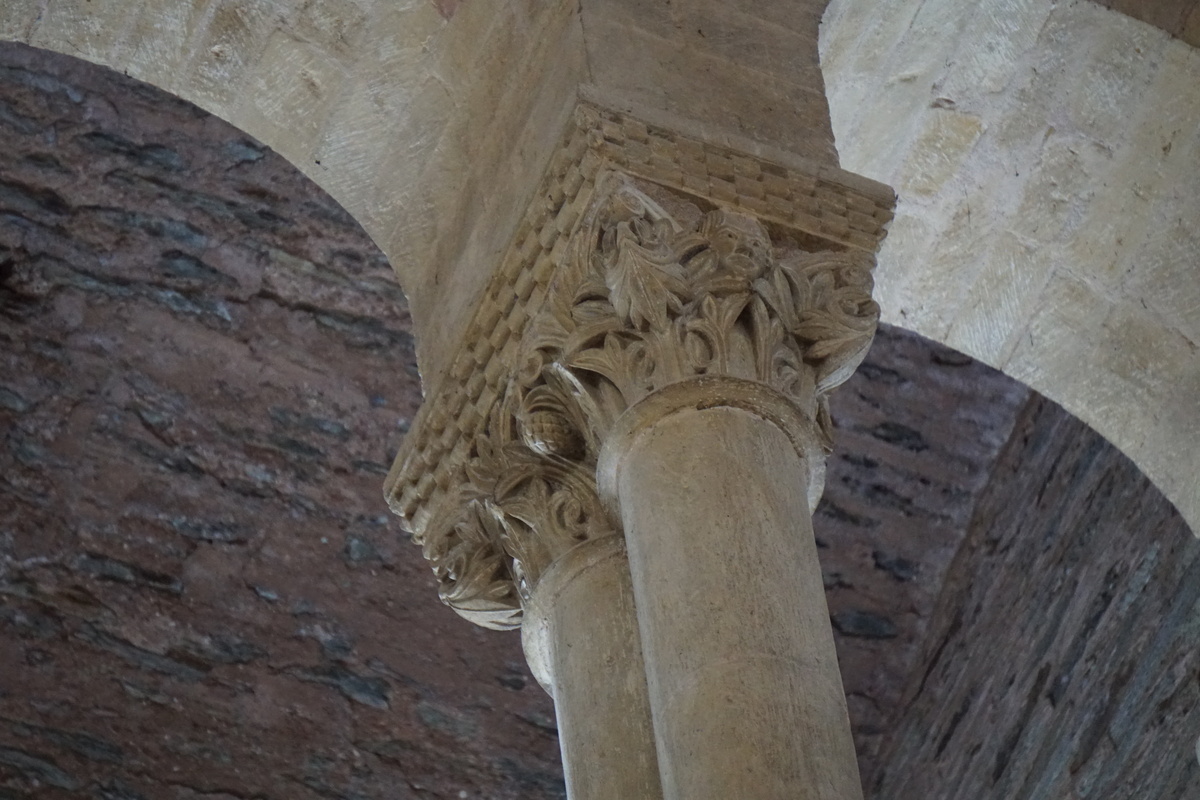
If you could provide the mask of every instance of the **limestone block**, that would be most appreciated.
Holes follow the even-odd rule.
[[[208,13],[198,44],[184,68],[184,72],[178,84],[180,93],[197,104],[235,123],[232,112],[247,93],[248,72],[257,63],[275,21],[274,4],[269,0],[214,0],[214,5]],[[264,141],[273,144],[268,136]]]
[[[130,30],[123,43],[121,63],[130,76],[178,92],[181,65],[191,59],[192,52],[188,47],[197,31],[207,23],[208,0],[194,0],[190,2],[159,3],[153,13],[134,14]]]
[[[1067,102],[1064,107],[1070,121],[1081,132],[1115,148],[1135,130],[1129,125],[1130,110],[1137,107],[1155,73],[1170,40],[1162,31],[1117,17],[1122,24],[1096,25],[1100,20],[1113,17],[1102,9],[1086,3],[1063,9],[1064,25],[1069,26],[1079,59],[1072,83],[1064,87]],[[1078,35],[1081,26],[1089,26],[1094,33],[1086,37]]]
[[[65,53],[99,63],[108,63],[116,54],[116,46],[130,22],[135,9],[128,4],[115,0],[53,0],[45,8],[30,40],[32,45]]]
[[[1164,402],[1177,382],[1175,376],[1183,377],[1183,384],[1195,384],[1200,371],[1194,369],[1196,362],[1193,347],[1189,348],[1184,336],[1163,326],[1160,318],[1150,310],[1123,304],[1116,307],[1104,322],[1104,336],[1096,342],[1097,354],[1094,362],[1116,377],[1137,388],[1132,400],[1142,400],[1145,413],[1152,414],[1157,410],[1164,410]],[[1200,411],[1200,398],[1189,401],[1193,412]]]
[[[893,66],[901,73],[915,74],[924,80],[932,80],[947,68],[945,56],[947,49],[956,49],[964,40],[964,31],[970,29],[972,38],[979,33],[972,20],[975,5],[955,0],[924,0],[916,10],[908,26],[906,35],[894,41],[890,59]]]
[[[486,43],[475,42],[476,49],[487,54],[474,57],[472,72],[449,84],[443,71],[434,71],[425,86],[425,105],[415,103],[411,111],[415,119],[449,104],[445,127],[422,151],[397,150],[385,167],[386,173],[405,175],[393,188],[407,197],[403,210],[377,238],[393,263],[413,303],[422,335],[418,346],[424,375],[432,379],[445,368],[490,274],[490,268],[506,245],[558,138],[585,69],[581,32],[571,4],[562,2],[509,13],[497,22]],[[462,6],[450,27],[466,14],[494,15],[493,7]],[[417,229],[408,217],[412,208],[424,215],[429,225]]]
[[[1144,269],[1139,264],[1140,252],[1153,225],[1154,212],[1165,192],[1174,208],[1186,201],[1173,186],[1188,175],[1189,140],[1180,131],[1195,131],[1200,123],[1200,104],[1183,106],[1178,114],[1169,113],[1169,101],[1156,86],[1130,115],[1136,123],[1128,141],[1114,149],[1102,149],[1089,166],[1087,182],[1093,186],[1099,182],[1104,191],[1092,191],[1079,208],[1078,219],[1066,244],[1065,263],[1089,265],[1085,273],[1090,282],[1108,292],[1119,294],[1128,274]],[[1152,251],[1156,249],[1159,243],[1149,246]]]
[[[1144,217],[1145,233],[1121,274],[1123,292],[1136,301],[1140,307],[1155,312],[1166,325],[1178,331],[1192,343],[1200,344],[1200,286],[1196,278],[1197,261],[1200,257],[1200,230],[1196,227],[1200,214],[1200,173],[1194,168],[1200,153],[1200,121],[1179,120],[1180,130],[1191,132],[1190,141],[1177,134],[1159,149],[1170,150],[1163,162],[1163,177],[1152,197],[1153,207]]]
[[[1009,354],[1015,338],[1028,319],[1031,309],[1053,273],[1052,259],[1032,242],[1010,233],[1001,233],[988,255],[995,268],[983,272],[968,289],[959,311],[945,337],[946,342],[960,351],[976,353],[988,363],[1001,363]]]
[[[1039,49],[1024,62],[1004,93],[981,104],[970,94],[960,94],[956,102],[964,104],[989,121],[989,145],[1006,156],[1002,164],[980,164],[975,166],[997,175],[1004,173],[1013,178],[1020,178],[1019,173],[1030,168],[1037,160],[1046,139],[1060,129],[1057,111],[1064,101],[1059,95],[1056,85],[1047,83],[1042,76],[1046,74],[1058,74],[1071,68],[1066,48],[1061,50],[1049,45],[1044,35],[1039,40]],[[1011,194],[997,197],[1001,202],[1011,199]]]
[[[1010,223],[1016,231],[1034,241],[1048,243],[1075,236],[1080,219],[1085,216],[1088,206],[1097,193],[1097,178],[1103,178],[1109,172],[1111,160],[1110,150],[1079,134],[1052,134],[1046,140],[1037,163],[1031,171],[1028,167],[1020,187],[1022,201]]]
[[[814,34],[815,16],[798,13],[784,24],[763,19],[759,14],[764,5],[713,0],[687,0],[670,4],[646,3],[635,0],[589,0],[585,5],[588,26],[606,19],[632,27],[662,40],[664,47],[672,51],[685,50],[706,55],[762,73],[762,82],[769,83],[780,81],[812,86],[820,81],[817,39]],[[612,41],[607,35],[589,35],[591,51],[594,59],[605,60]]]
[[[1144,309],[1153,311],[1165,327],[1179,332],[1187,340],[1194,343],[1200,341],[1200,321],[1197,317],[1197,311],[1200,307],[1200,289],[1196,282],[1197,254],[1200,250],[1200,234],[1185,220],[1176,217],[1173,224],[1168,223],[1155,232],[1154,246],[1143,248],[1138,269],[1129,274],[1126,289]]]
[[[428,46],[434,73],[449,85],[460,84],[494,63],[495,51],[503,49],[504,43],[510,45],[519,45],[535,23],[537,10],[527,7],[510,9],[498,14],[496,9],[475,9],[465,6],[455,12],[453,19],[437,28],[437,37],[429,39]],[[489,76],[498,82],[501,76]]]
[[[420,66],[430,47],[448,34],[444,21],[428,3],[410,9],[388,6],[376,8],[355,46],[361,55],[351,77],[336,97],[313,157],[319,182],[353,214],[378,243],[389,233],[403,215],[422,216],[422,207],[412,196],[419,188],[412,172],[414,164],[423,164],[451,110],[443,84],[434,75],[424,74]],[[390,172],[399,152],[411,159]],[[392,253],[394,265],[408,263],[398,257],[407,255],[402,251]],[[430,223],[426,218],[416,229]]]
[[[354,62],[349,55],[339,59],[330,48],[297,40],[295,31],[279,29],[271,33],[263,47],[262,56],[249,78],[246,94],[231,114],[241,125],[260,132],[283,155],[297,165],[304,164],[306,172],[311,172],[316,160],[313,155],[331,108],[348,80]]]
[[[904,0],[870,8],[869,19],[862,21],[856,15],[839,13],[847,5],[869,5],[856,3],[852,0],[836,0],[829,5],[821,33],[823,41],[845,43],[822,55],[822,63],[826,73],[826,81],[843,81],[843,74],[863,78],[874,84],[881,79],[885,81],[893,77],[895,73],[885,74],[883,69],[896,44],[896,31],[907,29],[923,4],[923,0]],[[837,52],[846,52],[846,58],[843,62],[837,58]],[[841,28],[851,28],[852,33],[840,34]],[[828,66],[825,61],[826,56],[832,58]],[[837,70],[832,69],[833,64],[837,64]]]
[[[969,185],[960,178],[959,183],[947,189],[933,201],[945,213],[938,216],[914,213],[913,220],[895,244],[899,276],[893,281],[902,287],[902,294],[895,299],[885,298],[882,287],[893,285],[890,278],[880,285],[879,295],[900,318],[943,341],[960,314],[971,314],[981,310],[966,306],[972,287],[983,279],[994,260],[991,255],[1004,222],[988,212],[993,201],[992,194],[987,188]],[[912,252],[925,252],[923,260],[912,259]],[[891,233],[883,245],[886,252],[892,237]],[[911,207],[915,210],[921,207],[914,201]],[[930,248],[930,242],[937,242],[937,247]]]
[[[938,82],[937,93],[949,99],[1001,92],[1019,71],[1022,59],[1035,45],[1045,19],[1050,15],[1051,6],[1041,0],[995,0],[987,3],[977,4],[968,24],[972,34],[955,53],[944,78]]]
[[[847,60],[859,56],[862,50],[856,46],[859,39],[873,29],[877,17],[896,3],[882,8],[866,3],[836,1],[829,4],[821,21],[819,41],[820,61],[823,71],[837,76],[841,80],[846,80],[854,70],[846,64]]]
[[[736,52],[753,37],[753,29],[729,34],[713,46],[689,46],[693,39],[707,40],[691,30],[702,31],[694,17],[686,17],[687,37],[668,24],[669,31],[642,27],[623,19],[588,11],[585,25],[592,79],[600,89],[622,95],[642,105],[703,122],[710,129],[705,137],[716,141],[724,131],[766,142],[810,158],[832,160],[834,155],[819,71],[813,65],[798,72],[783,65],[765,76],[744,63],[748,58]],[[780,47],[786,41],[779,32],[773,37]]]
[[[309,0],[288,14],[280,14],[279,26],[268,38],[261,58],[253,71],[246,96],[233,112],[239,124],[257,131],[307,174],[318,177],[328,170],[318,170],[320,158],[315,152],[334,105],[342,95],[364,52],[361,46],[371,20],[369,3],[364,0]],[[376,63],[363,63],[358,72],[375,72]],[[394,80],[404,73],[391,73]],[[379,148],[379,140],[370,143]]]
[[[958,173],[963,162],[985,129],[984,123],[979,117],[954,111],[933,109],[928,115],[924,127],[912,146],[912,155],[907,161],[899,180],[902,191],[917,195],[930,195],[938,193],[950,179]]]
[[[359,55],[361,42],[367,34],[375,14],[375,3],[371,0],[307,0],[298,6],[288,27],[297,38],[326,49],[341,60],[352,60]]]
[[[848,81],[839,94],[846,101],[830,108],[831,124],[835,131],[851,127],[858,111],[867,98],[873,96],[873,90],[866,82],[858,81]]]
[[[1200,119],[1200,53],[1151,27],[1088,3],[1014,2],[967,6],[949,1],[923,4],[919,12],[893,10],[876,13],[871,31],[841,30],[846,25],[866,26],[867,18],[835,1],[822,31],[831,109],[844,165],[858,173],[900,185],[900,202],[892,233],[880,254],[876,281],[884,318],[955,346],[1020,378],[1093,425],[1131,456],[1200,530],[1200,492],[1196,492],[1192,452],[1200,451],[1200,409],[1172,387],[1191,386],[1200,369],[1194,264],[1200,245],[1192,229],[1200,214],[1195,142]],[[979,134],[937,127],[956,115],[978,120]],[[1138,319],[1105,329],[1105,320]]]
[[[7,2],[0,6],[0,39],[19,41],[27,41],[39,17],[39,9],[35,3],[29,2]]]
[[[880,301],[883,316],[901,321],[895,324],[907,325],[916,330],[926,330],[937,323],[938,307],[930,302],[930,286],[921,285],[919,271],[915,269],[893,269],[877,275],[875,295]],[[908,252],[910,248],[933,239],[935,234],[925,219],[911,213],[897,215],[889,227],[889,234],[880,251],[880,260],[889,259],[891,251]]]
[[[1011,355],[1001,366],[1006,373],[1034,387],[1057,383],[1064,390],[1084,379],[1087,368],[1086,360],[1091,353],[1093,342],[1100,338],[1103,323],[1112,306],[1082,281],[1062,273],[1054,275],[1043,290],[1027,324],[1016,342]]]
[[[857,121],[854,128],[862,146],[848,146],[844,143],[839,143],[839,153],[844,160],[847,156],[854,161],[860,174],[886,175],[888,181],[895,182],[902,167],[909,144],[921,131],[922,117],[913,109],[926,109],[932,101],[928,82],[913,73],[902,72],[883,77],[884,85],[859,95],[861,101],[876,109],[876,113],[865,116],[849,116]],[[848,114],[839,113],[839,118],[845,120]]]

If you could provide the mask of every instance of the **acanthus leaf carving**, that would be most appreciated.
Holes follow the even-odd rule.
[[[528,338],[525,346],[539,352],[540,362],[574,374],[575,405],[582,394],[597,411],[587,414],[591,439],[599,440],[622,410],[661,386],[701,374],[729,375],[765,382],[798,401],[816,417],[821,397],[851,374],[872,340],[879,309],[871,298],[870,255],[843,250],[795,251],[780,259],[766,229],[752,217],[720,208],[706,214],[689,230],[623,177],[612,174],[603,200],[591,205],[579,243],[555,286],[557,331]]]
[[[498,522],[484,502],[455,494],[447,497],[441,508],[431,516],[430,529],[437,535],[426,537],[422,553],[431,564],[438,583],[441,600],[469,620],[482,626],[497,629],[507,629],[520,625],[520,603],[512,573],[511,560],[500,545],[501,533]]]
[[[592,255],[608,289],[608,300],[619,319],[626,325],[636,330],[661,328],[667,325],[672,314],[678,314],[682,309],[682,297],[687,289],[675,248],[671,246],[674,236],[667,220],[636,217],[628,221],[622,221],[604,231],[604,241],[599,250]]]
[[[775,247],[766,228],[753,217],[719,208],[700,215],[698,222],[686,226],[622,173],[609,173],[598,178],[595,197],[585,213],[553,280],[543,310],[526,328],[505,394],[474,441],[458,516],[427,532],[426,554],[434,560],[444,599],[466,616],[490,627],[514,627],[542,573],[559,557],[584,540],[615,534],[596,495],[595,462],[608,432],[626,409],[663,386],[701,375],[729,376],[764,383],[791,399],[829,438],[831,425],[824,396],[853,372],[872,340],[880,308],[870,299],[872,258],[866,253],[833,248],[813,252]]]

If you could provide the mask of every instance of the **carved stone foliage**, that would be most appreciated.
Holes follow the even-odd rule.
[[[441,582],[443,599],[466,617],[489,627],[510,628],[520,623],[520,610],[545,568],[581,541],[615,533],[596,496],[595,462],[607,434],[624,410],[661,387],[706,374],[735,377],[767,384],[789,398],[828,434],[825,394],[850,376],[871,343],[880,309],[871,298],[871,255],[846,249],[810,250],[777,247],[761,223],[744,214],[720,208],[703,213],[691,205],[685,222],[620,173],[602,175],[594,198],[569,245],[542,310],[529,324],[503,400],[495,407],[466,467],[467,485],[445,500],[426,528],[424,548]]]
[[[520,391],[553,390],[564,405],[573,405],[586,426],[574,434],[592,455],[618,415],[657,388],[695,376],[710,374],[750,379],[771,385],[815,417],[826,393],[850,376],[870,345],[880,310],[870,296],[872,258],[864,252],[839,250],[807,252],[796,248],[780,259],[765,228],[751,216],[718,208],[703,215],[693,227],[681,224],[649,196],[615,173],[600,191],[543,313],[536,319],[526,340],[526,357],[516,381]],[[544,391],[528,395],[543,403]],[[522,421],[531,411],[522,407]]]

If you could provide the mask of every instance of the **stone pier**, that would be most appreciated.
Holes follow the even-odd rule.
[[[572,798],[809,798],[853,800],[862,795],[811,524],[831,437],[827,395],[853,372],[872,341],[879,310],[871,295],[873,256],[891,212],[891,190],[828,165],[785,153],[770,159],[705,140],[685,119],[607,109],[584,94],[538,193],[445,381],[430,395],[388,479],[388,497],[432,562],[445,601],[471,621],[500,630],[524,625],[527,656],[558,708],[567,781]]]

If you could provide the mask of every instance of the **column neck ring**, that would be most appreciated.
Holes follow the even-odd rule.
[[[825,451],[821,432],[817,423],[786,395],[761,382],[725,376],[704,375],[683,380],[661,387],[623,412],[606,436],[598,457],[597,484],[600,499],[616,528],[620,530],[618,490],[622,461],[636,437],[667,416],[682,411],[718,408],[736,408],[753,414],[775,425],[786,435],[804,464],[807,472],[807,491],[809,507],[814,509],[823,491]]]
[[[589,570],[617,558],[624,562],[627,557],[623,536],[615,531],[610,535],[582,542],[554,561],[541,577],[531,594],[529,602],[525,605],[521,631],[522,643],[527,662],[536,680],[553,698],[555,694],[552,669],[549,662],[550,650],[548,635],[554,609],[563,590],[574,580]]]

